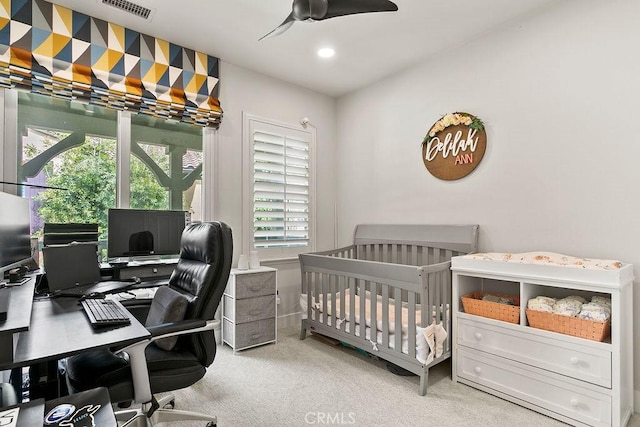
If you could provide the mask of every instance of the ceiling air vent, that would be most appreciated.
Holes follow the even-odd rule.
[[[149,19],[149,17],[152,12],[152,10],[143,6],[134,3],[126,0],[102,0],[102,3],[112,6],[124,11],[145,19]]]

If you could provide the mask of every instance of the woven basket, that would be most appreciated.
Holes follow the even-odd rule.
[[[490,292],[488,293],[477,291],[462,296],[461,298],[463,307],[465,312],[471,314],[512,323],[518,324],[520,319],[520,300],[518,296]],[[512,299],[516,305],[512,305],[481,300],[487,294]]]
[[[526,309],[526,314],[528,322],[531,327],[597,341],[603,341],[610,335],[610,321],[602,322],[595,321],[534,310]]]

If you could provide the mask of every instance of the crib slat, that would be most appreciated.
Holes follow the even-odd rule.
[[[336,288],[337,284],[337,276],[331,274],[330,279],[330,290],[329,290],[331,297],[331,326],[335,328],[338,317],[338,314],[336,304],[337,292]]]
[[[382,316],[382,346],[385,348],[389,348],[389,309],[388,311],[389,303],[389,286],[386,284],[382,284],[382,288],[381,292],[382,298],[382,309],[383,307]]]
[[[407,324],[408,332],[408,354],[412,359],[416,357],[416,295],[414,292],[410,292],[408,296],[408,326]]]
[[[350,290],[349,295],[350,295],[349,308],[349,332],[352,336],[356,337],[355,330],[355,306],[356,284],[356,279],[349,277],[349,286]]]
[[[319,273],[313,273],[312,280],[312,290],[313,296],[317,304],[318,303],[319,304],[321,300],[320,299],[320,278],[321,274]],[[316,311],[315,314],[315,320],[317,321],[321,321],[320,313]]]
[[[395,320],[395,334],[394,338],[395,348],[397,352],[401,352],[402,346],[402,308],[401,289],[395,287],[394,292]]]
[[[346,294],[347,280],[348,280],[346,276],[339,276],[339,290],[341,298],[340,299],[340,308],[341,320],[344,320],[346,316],[345,313],[345,304]],[[346,328],[346,322],[341,321],[339,327],[341,331],[345,332]]]
[[[305,272],[303,275],[303,288],[306,292],[307,304],[307,319],[312,319],[314,311],[312,305],[312,284],[310,283],[311,273]]]
[[[434,256],[432,264],[434,264],[442,262],[442,256],[441,249],[439,248],[433,248]]]
[[[328,293],[328,288],[329,274],[322,274],[322,279],[321,290],[322,294],[323,314],[323,323],[328,326],[328,317],[329,308],[327,291]]]
[[[358,280],[359,284],[359,318],[360,322],[359,327],[360,338],[366,341],[366,303],[365,280]]]
[[[370,293],[369,298],[370,296],[371,317],[370,336],[372,341],[377,342],[377,321],[378,317],[377,310],[377,300],[376,283],[370,282],[370,288],[369,286]]]
[[[427,321],[425,326],[431,324],[433,320],[433,311],[436,304],[434,292],[433,274],[428,273],[426,282],[427,290],[427,310],[428,308],[426,319],[427,317]]]
[[[411,245],[407,244],[405,244],[402,251],[403,255],[403,261],[402,259],[403,264],[407,265],[411,265],[411,261],[410,257],[411,251]]]
[[[450,261],[452,257],[453,254],[451,250],[445,250],[444,253],[445,253],[445,257],[444,261]]]
[[[451,316],[451,310],[452,292],[451,275],[447,273],[448,274],[442,274],[443,277],[441,279],[445,284],[445,289],[447,289],[447,294],[443,302],[443,324],[448,334],[448,336],[445,342],[445,351],[451,351],[451,333],[452,329]]]

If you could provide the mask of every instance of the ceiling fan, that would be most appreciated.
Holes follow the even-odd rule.
[[[297,21],[318,21],[340,16],[363,13],[393,11],[398,11],[397,5],[391,1],[387,0],[293,0],[292,11],[284,21],[276,28],[259,39],[260,40],[281,34],[287,30]]]

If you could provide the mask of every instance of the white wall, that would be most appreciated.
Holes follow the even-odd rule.
[[[338,100],[338,173],[341,184],[337,190],[339,245],[350,243],[356,223],[474,223],[480,225],[480,251],[516,252],[542,250],[579,256],[622,260],[635,265],[636,285],[640,279],[640,168],[637,163],[640,156],[640,58],[638,52],[640,3],[636,0],[560,2],[523,21],[505,26],[466,45],[441,53],[438,57]],[[468,111],[485,121],[488,139],[487,152],[479,167],[470,176],[454,182],[439,181],[426,170],[421,159],[421,142],[428,129],[443,114],[456,111]],[[635,328],[635,388],[640,391],[640,327]],[[634,305],[640,308],[640,292],[635,285]]]
[[[336,101],[332,98],[301,87],[268,77],[222,61],[220,72],[221,77],[220,98],[224,115],[219,132],[215,161],[216,198],[214,209],[214,217],[231,225],[234,237],[234,268],[237,264],[238,255],[247,249],[242,247],[244,228],[242,222],[242,179],[245,173],[242,169],[243,162],[242,153],[242,112],[287,123],[299,124],[301,117],[307,117],[317,129],[316,141],[317,175],[317,250],[328,249],[334,246],[334,209],[336,182],[333,171],[336,149]],[[262,264],[278,268],[278,286],[281,302],[278,308],[279,316],[299,312],[300,279],[299,264],[296,259],[288,262]],[[280,325],[286,325],[289,318],[281,318]]]

